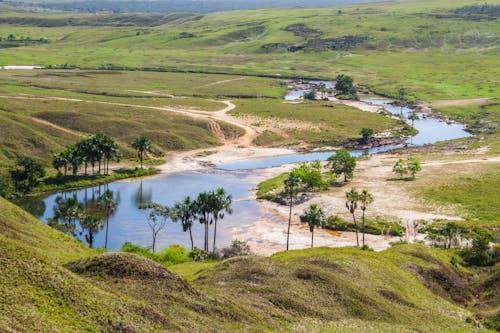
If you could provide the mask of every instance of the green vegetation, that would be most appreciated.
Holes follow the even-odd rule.
[[[472,301],[474,286],[469,283],[470,273],[451,264],[452,253],[419,245],[400,245],[380,253],[361,251],[354,249],[331,249],[321,248],[281,253],[269,258],[247,256],[216,263],[187,262],[170,266],[191,281],[186,282],[166,268],[145,258],[125,253],[113,253],[101,254],[85,247],[78,241],[43,224],[13,205],[0,198],[0,253],[4,270],[0,282],[3,298],[3,310],[0,316],[0,328],[63,330],[113,330],[117,327],[131,327],[152,332],[170,330],[192,330],[229,331],[254,329],[275,331],[294,330],[304,323],[313,330],[338,328],[342,330],[361,331],[368,327],[400,328],[404,330],[473,331],[474,325],[465,321],[473,314],[458,306]],[[183,250],[173,247],[166,256],[171,263],[186,260]],[[486,292],[482,295],[482,313],[489,314],[492,308],[485,305],[491,300],[490,287],[485,287]],[[486,286],[493,276],[486,272],[482,280]],[[236,292],[242,288],[247,291],[243,294]],[[37,307],[31,305],[36,301]]]
[[[297,104],[291,104],[278,100],[256,99],[242,99],[233,101],[238,107],[229,113],[240,117],[258,117],[257,126],[262,122],[267,122],[271,127],[280,129],[280,135],[270,129],[261,139],[260,143],[266,143],[288,145],[292,146],[302,142],[308,143],[311,147],[318,147],[342,145],[352,141],[356,142],[363,127],[370,127],[376,132],[404,127],[403,122],[375,113],[365,112],[355,108],[331,102],[317,101],[308,101]]]
[[[405,227],[404,227],[398,223],[389,222],[379,217],[374,218],[376,219],[366,219],[364,228],[364,232],[368,234],[380,235],[384,236],[387,235],[392,236],[403,237],[405,233]],[[356,228],[355,224],[347,221],[336,215],[328,216],[325,226],[326,229],[337,231],[344,231],[355,232]]]
[[[398,175],[400,179],[410,179],[414,180],[416,176],[417,173],[421,171],[421,165],[419,159],[410,157],[411,158],[404,159],[400,159],[394,164],[393,169],[393,173],[397,174]],[[410,175],[411,177],[407,177],[405,178],[406,175]]]
[[[314,246],[314,229],[319,228],[324,226],[326,222],[326,218],[324,213],[322,209],[316,204],[311,204],[308,209],[306,209],[300,217],[300,221],[303,223],[308,224],[311,234],[311,248],[315,247]]]
[[[354,171],[356,166],[356,158],[350,155],[348,151],[344,149],[335,152],[332,156],[328,158],[329,166],[334,174],[338,176],[343,174],[344,178],[344,182],[347,182],[348,180],[353,178]]]
[[[44,167],[42,163],[30,157],[22,157],[17,160],[14,168],[9,171],[15,190],[19,193],[23,194],[27,193],[33,189],[38,183],[40,178],[45,176],[45,171]]]
[[[316,8],[270,9],[216,13],[173,21],[167,25],[151,26],[151,19],[144,20],[144,15],[105,15],[101,18],[92,17],[92,25],[83,27],[58,26],[43,28],[37,26],[42,19],[51,20],[54,14],[7,13],[1,16],[7,24],[0,25],[0,35],[30,36],[34,40],[46,37],[50,42],[0,50],[1,64],[36,63],[70,68],[75,66],[108,69],[152,69],[220,73],[333,78],[342,73],[346,73],[376,92],[394,97],[402,81],[412,95],[424,100],[457,99],[498,96],[495,80],[498,75],[497,65],[498,47],[495,37],[499,30],[493,11],[465,14],[467,7],[475,3],[469,0],[451,1],[425,1],[396,2],[388,4],[360,4],[339,8]],[[125,19],[139,26],[91,26],[102,20],[119,22]],[[71,16],[71,22],[89,21],[88,14],[66,14],[65,21]],[[53,20],[65,18],[59,13]],[[87,56],[91,47],[92,57]]]
[[[430,201],[454,206],[458,206],[459,213],[461,213],[466,217],[479,220],[481,222],[492,222],[496,226],[500,220],[497,201],[498,197],[498,187],[491,185],[500,183],[500,176],[497,169],[497,165],[492,165],[476,166],[471,172],[467,172],[461,175],[451,176],[449,172],[447,177],[432,180],[432,183],[425,186],[418,190],[424,198]]]

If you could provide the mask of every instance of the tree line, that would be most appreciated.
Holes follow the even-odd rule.
[[[53,155],[52,164],[59,174],[66,176],[68,171],[71,170],[72,175],[76,176],[81,167],[83,166],[84,175],[88,175],[88,167],[91,167],[92,175],[95,175],[95,167],[98,166],[97,175],[103,172],[106,176],[109,172],[109,162],[114,159],[118,161],[121,157],[121,154],[117,144],[112,138],[103,134],[95,134],[95,135],[70,145],[65,150]]]

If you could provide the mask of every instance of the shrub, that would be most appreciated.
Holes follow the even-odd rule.
[[[224,258],[228,258],[237,256],[248,255],[250,254],[250,247],[247,242],[237,240],[233,240],[233,241],[229,247],[222,249],[221,253]]]
[[[172,245],[167,248],[162,252],[158,255],[162,263],[166,265],[172,265],[191,261],[193,260],[189,257],[189,251],[182,247],[178,245]]]
[[[392,236],[397,236],[401,237],[405,234],[406,228],[398,224],[390,222],[383,221],[378,217],[374,220],[368,220],[365,224],[365,233],[369,234],[378,235],[382,235],[383,233],[387,233]],[[355,226],[353,222],[349,222],[336,215],[327,218],[327,222],[324,228],[337,231],[344,231],[355,232]]]
[[[205,251],[197,247],[195,247],[194,250],[189,253],[189,258],[190,258],[194,261],[203,261],[209,259],[209,255],[210,255],[208,251]]]
[[[487,230],[477,227],[475,227],[472,232],[472,246],[468,248],[463,249],[460,254],[466,263],[470,265],[479,266],[485,266],[492,265],[495,259],[494,256],[494,251],[490,247],[490,243],[493,238],[491,234]]]

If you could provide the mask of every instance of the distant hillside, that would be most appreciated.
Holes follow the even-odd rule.
[[[20,7],[35,7],[57,10],[86,12],[90,12],[94,13],[103,11],[115,13],[145,12],[148,13],[171,13],[180,12],[203,13],[235,10],[248,9],[268,8],[291,7],[327,7],[360,3],[374,2],[374,0],[313,0],[309,1],[303,0],[277,0],[273,1],[261,0],[160,0],[148,1],[126,0],[94,0],[68,1],[48,0],[46,1],[7,1],[7,3]]]
[[[208,269],[201,269],[191,262],[185,267],[172,267],[193,279],[188,283],[166,268],[147,259],[130,254],[118,253],[99,254],[70,237],[53,230],[13,205],[0,198],[0,290],[1,294],[0,331],[53,331],[194,332],[279,331],[312,332],[328,331],[349,332],[476,332],[471,313],[459,306],[476,304],[475,292],[469,282],[473,273],[450,265],[451,253],[418,245],[400,245],[382,253],[364,252],[354,248],[304,250],[278,254],[270,258],[244,257],[224,261]],[[494,289],[499,274],[484,279],[486,315],[494,315],[498,297]]]

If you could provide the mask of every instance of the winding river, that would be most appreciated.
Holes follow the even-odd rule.
[[[187,195],[196,196],[199,192],[222,187],[232,194],[234,213],[223,220],[218,228],[217,243],[219,248],[227,246],[233,238],[233,232],[235,228],[241,231],[252,227],[255,221],[264,218],[275,218],[262,211],[252,192],[259,181],[260,169],[275,167],[298,162],[317,160],[325,160],[333,153],[329,152],[315,152],[306,154],[297,154],[267,158],[246,160],[219,165],[214,169],[165,174],[148,178],[114,182],[107,185],[68,192],[54,194],[21,204],[26,209],[46,223],[52,215],[56,197],[61,196],[65,197],[76,196],[79,201],[85,202],[96,198],[107,188],[114,192],[119,202],[117,209],[110,218],[108,226],[108,250],[118,250],[126,241],[149,247],[151,243],[151,232],[146,222],[146,213],[137,208],[141,202],[151,201],[169,205],[181,200]],[[415,121],[414,126],[419,132],[412,140],[413,145],[422,145],[470,136],[462,124],[449,124],[438,119],[427,117]],[[175,244],[186,247],[190,246],[188,234],[183,232],[181,226],[175,223],[168,223],[167,227],[158,235],[157,248],[162,248]],[[392,105],[390,100],[379,98],[368,98],[364,101],[380,106],[394,114],[400,114],[400,108]],[[402,144],[379,147],[362,151],[351,151],[355,155],[372,154],[392,150],[410,144],[407,142]],[[192,229],[196,245],[202,247],[202,226],[197,222]],[[96,237],[94,243],[96,247],[103,247],[105,240],[105,228]],[[403,113],[406,117],[411,110],[403,107]],[[79,235],[79,239],[84,239],[84,235]]]

